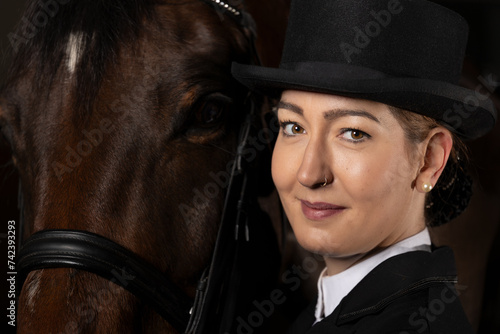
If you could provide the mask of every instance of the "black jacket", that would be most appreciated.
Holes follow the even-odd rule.
[[[427,333],[466,334],[473,332],[460,303],[457,290],[454,285],[456,281],[456,273],[452,249],[445,247],[441,247],[431,252],[417,251],[401,254],[388,259],[372,270],[341,302],[332,314],[313,326],[314,320],[315,302],[303,312],[290,329],[289,334],[308,334],[325,333],[342,334],[346,333],[367,334],[417,334]]]

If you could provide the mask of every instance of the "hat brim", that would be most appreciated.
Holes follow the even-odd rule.
[[[270,68],[266,67],[233,63],[232,68],[232,73],[235,78],[250,89],[271,97],[278,98],[284,90],[300,90],[338,95],[375,101],[434,118],[454,132],[463,139],[468,140],[477,138],[485,134],[494,127],[497,117],[497,112],[493,103],[486,95],[463,87],[444,82],[426,79],[414,78],[400,78],[383,75],[373,75],[373,71],[367,68],[365,78],[357,67],[355,75],[349,76],[349,65],[339,69],[338,74],[319,70],[298,71],[280,68]]]

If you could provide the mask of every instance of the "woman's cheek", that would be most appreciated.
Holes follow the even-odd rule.
[[[287,166],[287,159],[285,151],[281,146],[282,145],[277,144],[273,152],[272,161],[272,167],[271,171],[273,180],[279,192],[282,189],[286,188],[287,183],[290,183],[290,175],[289,166]]]
[[[333,158],[336,162],[336,166],[332,170],[334,177],[334,179],[337,178],[338,182],[344,184],[345,189],[358,194],[358,196],[373,188],[373,182],[376,182],[377,174],[379,169],[376,161],[371,161],[361,154],[355,154],[347,155],[349,154],[342,156],[342,160],[339,156]]]
[[[393,181],[395,177],[393,169],[394,166],[391,166],[390,158],[380,155],[379,156],[368,154],[360,154],[355,156],[350,159],[345,159],[342,168],[338,168],[336,177],[344,183],[345,189],[352,197],[360,201],[366,200],[370,201],[375,198],[379,198],[383,195],[391,191],[393,185]]]

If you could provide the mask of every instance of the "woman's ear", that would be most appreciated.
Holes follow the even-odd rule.
[[[424,143],[426,143],[423,159],[423,166],[420,170],[415,182],[417,191],[424,193],[429,192],[434,186],[436,184],[444,169],[448,160],[453,144],[451,132],[443,127],[438,127],[430,131],[430,132]]]

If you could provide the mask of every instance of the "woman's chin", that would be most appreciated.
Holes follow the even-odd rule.
[[[323,235],[318,236],[303,234],[295,234],[299,236],[297,239],[298,243],[306,250],[314,254],[317,254],[323,256],[335,257],[336,256],[342,256],[343,251],[341,246],[336,243],[329,240]]]

